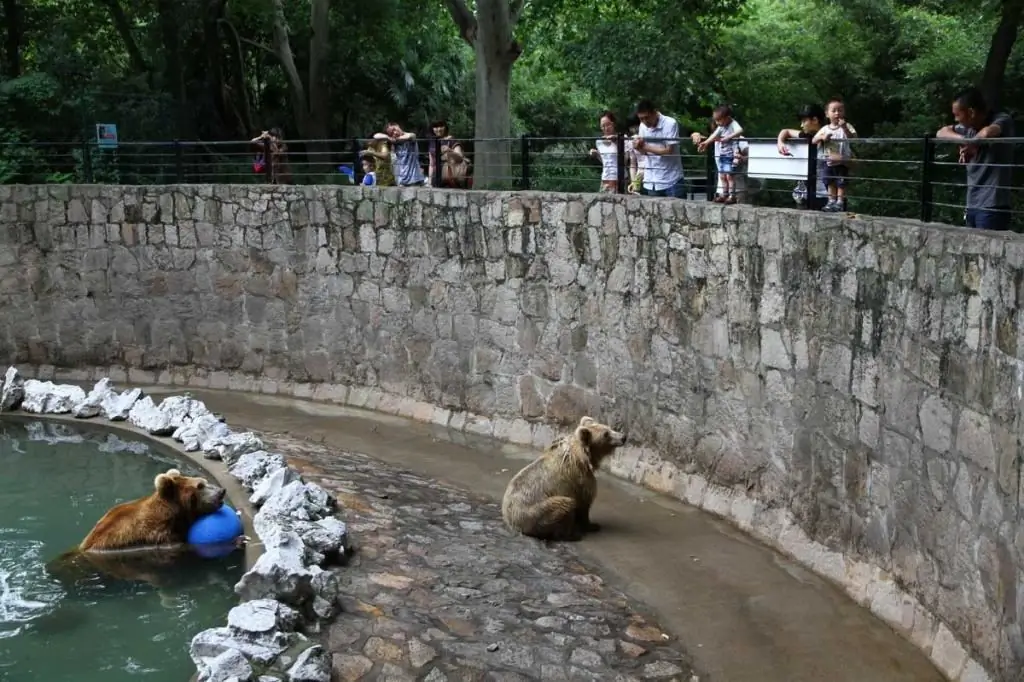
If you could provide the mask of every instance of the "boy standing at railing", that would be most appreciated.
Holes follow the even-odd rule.
[[[733,176],[735,172],[736,146],[734,140],[742,135],[744,129],[732,116],[731,107],[724,105],[716,108],[713,112],[713,119],[717,127],[709,137],[698,145],[698,151],[703,154],[708,144],[715,142],[716,160],[722,192],[717,194],[714,200],[717,203],[736,204],[736,189]]]
[[[845,120],[845,106],[841,99],[833,98],[826,104],[826,116],[829,123],[818,131],[812,142],[820,145],[820,152],[825,158],[825,176],[822,180],[828,189],[829,201],[822,210],[826,212],[842,212],[847,210],[846,184],[849,173],[849,164],[852,158],[851,146],[848,140],[857,137],[854,127]]]

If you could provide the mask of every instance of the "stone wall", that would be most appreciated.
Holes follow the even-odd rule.
[[[1024,381],[1024,239],[888,219],[855,219],[791,211],[591,195],[455,193],[422,189],[0,186],[0,361],[71,368],[123,366],[136,379],[289,393],[385,409],[515,441],[545,445],[556,430],[586,414],[625,427],[639,444],[615,460],[611,471],[718,513],[829,577],[923,648],[952,679],[976,680],[1016,678],[1024,661],[1024,524],[1020,523],[1020,442]]]

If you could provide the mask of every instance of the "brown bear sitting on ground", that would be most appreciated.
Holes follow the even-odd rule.
[[[584,416],[573,434],[556,440],[542,455],[518,472],[508,484],[502,500],[502,516],[508,527],[525,535],[547,540],[579,540],[584,533],[599,530],[599,526],[590,521],[589,513],[597,492],[597,481],[595,472],[604,458],[626,443],[626,435]]]
[[[205,478],[184,476],[175,468],[154,478],[154,492],[149,496],[115,506],[100,519],[79,546],[55,559],[48,568],[58,578],[75,580],[85,571],[97,571],[118,578],[159,582],[153,571],[175,564],[187,550],[187,538],[190,527],[200,517],[217,511],[224,502],[225,490],[209,483]]]

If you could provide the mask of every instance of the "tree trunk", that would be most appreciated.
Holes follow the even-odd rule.
[[[476,54],[475,136],[473,163],[473,187],[481,189],[490,188],[511,188],[513,182],[510,101],[510,85],[513,60],[502,58],[481,34],[477,41]]]
[[[305,138],[309,131],[308,101],[305,87],[298,72],[290,42],[283,0],[273,0],[273,51],[277,56],[285,73],[297,129],[300,138]]]
[[[5,47],[5,69],[7,78],[12,79],[18,78],[21,74],[20,47],[22,39],[21,9],[18,4],[17,0],[3,0],[3,13],[6,26]]]
[[[172,0],[157,0],[158,18],[163,45],[166,55],[164,77],[165,87],[173,94],[176,104],[176,135],[180,140],[191,137],[189,129],[191,118],[186,116],[187,108],[187,97],[181,52],[181,42],[178,15],[178,4]]]
[[[308,91],[308,129],[304,135],[310,142],[306,146],[309,171],[319,175],[329,175],[332,167],[329,145],[326,141],[329,136],[330,118],[329,94],[326,77],[330,45],[329,36],[329,18],[330,0],[311,0],[309,62],[307,85]]]
[[[513,39],[513,31],[524,6],[523,0],[480,0],[476,1],[476,14],[471,13],[463,0],[444,0],[464,40],[475,48],[476,62],[475,151],[473,159],[473,188],[487,188],[508,187],[512,185],[510,91],[511,71],[514,63],[521,53],[521,48]]]
[[[985,66],[981,87],[990,109],[994,111],[999,107],[1007,64],[1017,38],[1024,9],[1024,0],[1003,0],[1001,7],[1000,21],[992,38]]]

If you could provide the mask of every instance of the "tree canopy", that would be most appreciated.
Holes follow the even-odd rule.
[[[92,137],[95,123],[116,122],[123,140],[244,140],[277,125],[292,139],[367,137],[391,118],[424,133],[430,120],[446,117],[454,134],[463,138],[532,135],[548,137],[594,136],[602,109],[626,113],[639,98],[648,97],[689,127],[704,129],[713,104],[731,103],[749,135],[771,135],[792,123],[798,106],[841,94],[861,135],[919,136],[948,120],[950,99],[957,88],[977,82],[1013,112],[1023,105],[1024,59],[1015,45],[1024,0],[986,0],[980,3],[928,0],[516,0],[381,1],[374,3],[338,3],[317,0],[2,0],[4,43],[0,73],[0,143],[83,140]],[[16,150],[9,143],[0,154],[0,181]]]

